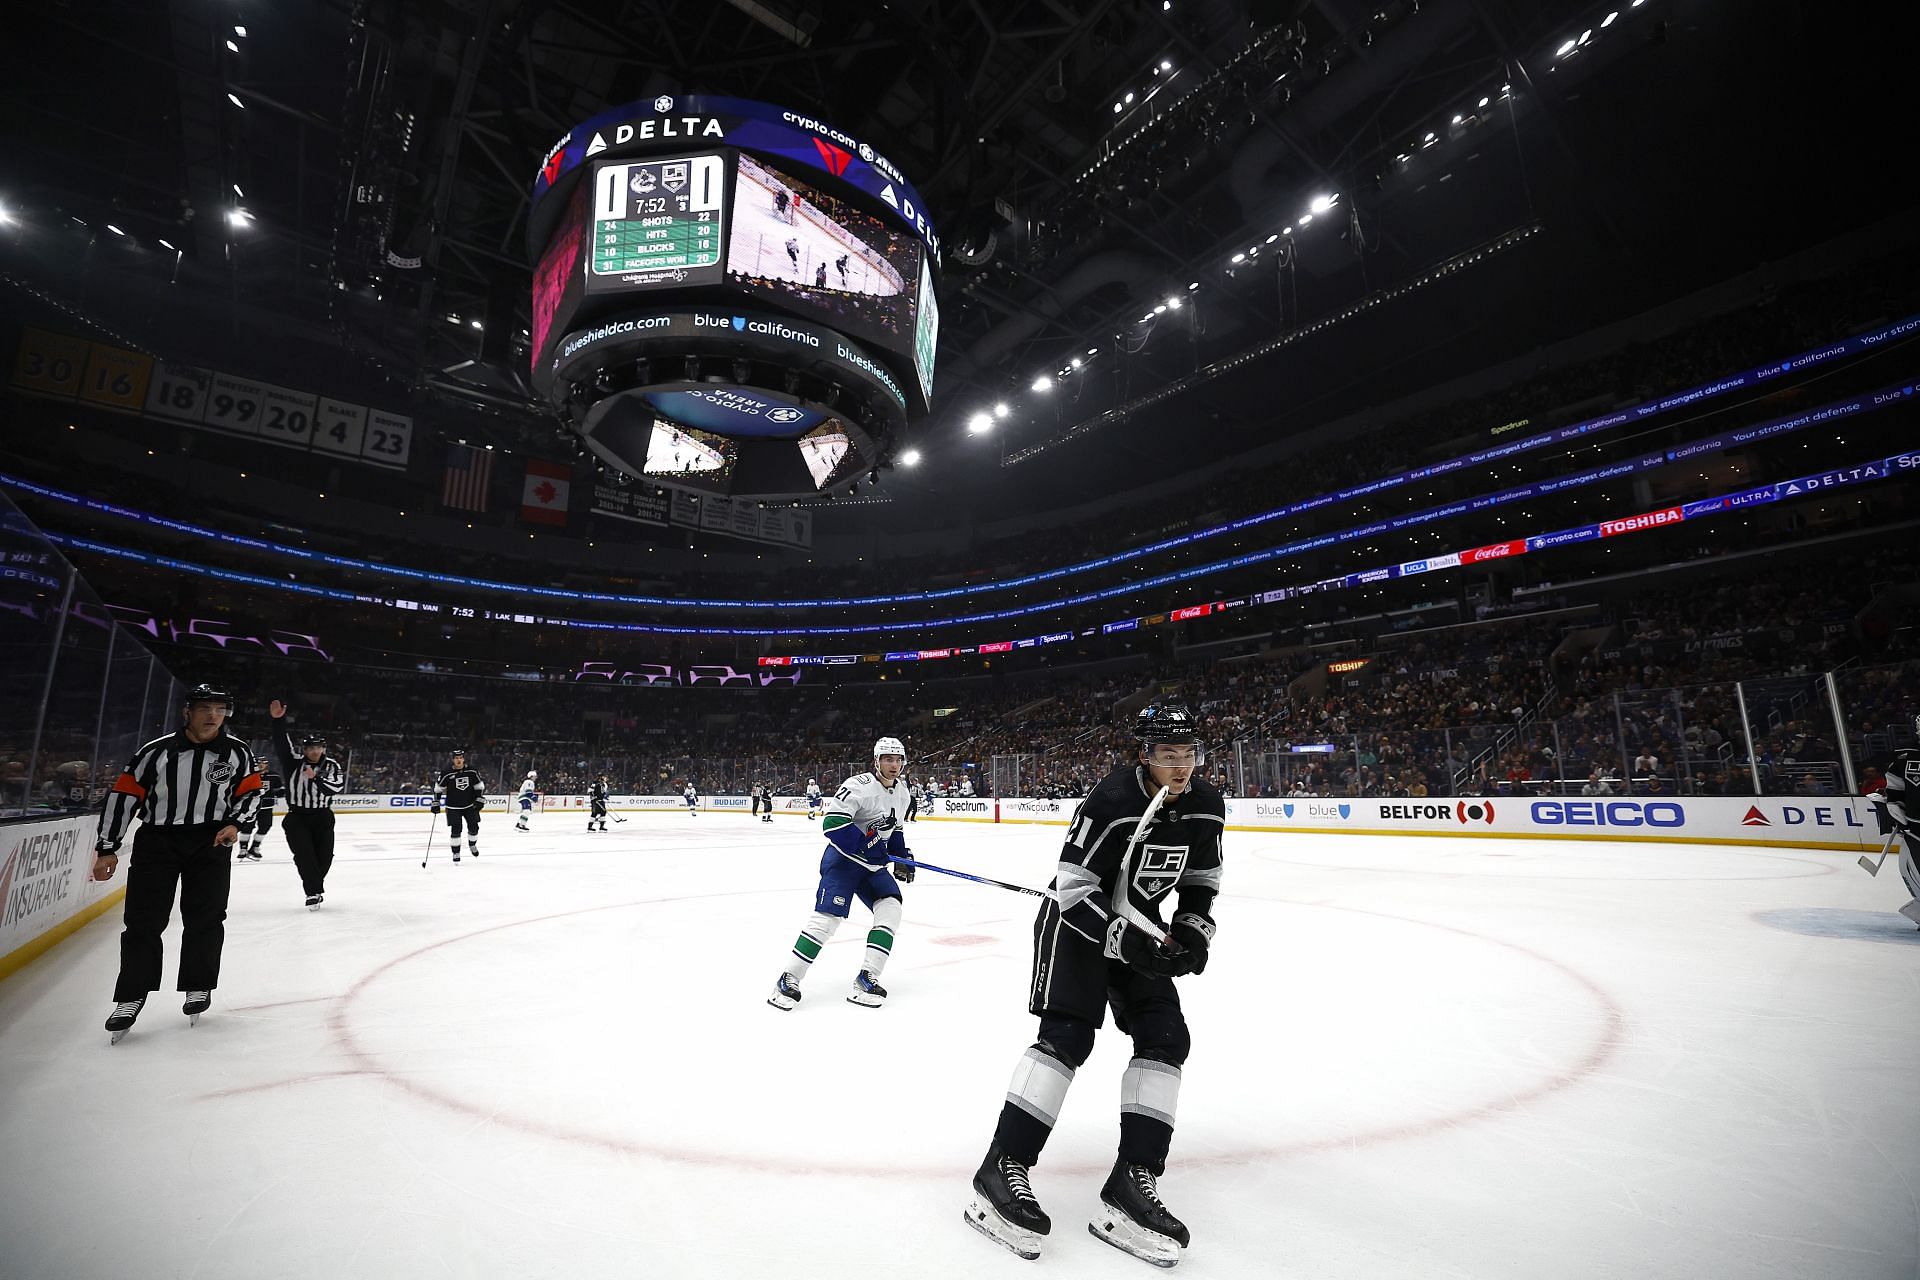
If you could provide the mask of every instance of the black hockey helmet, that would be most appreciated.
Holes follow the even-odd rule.
[[[461,759],[466,757],[468,753],[465,748],[456,748],[451,751],[450,756],[451,759]]]
[[[202,682],[190,688],[185,698],[185,705],[189,706],[202,703],[221,704],[230,715],[233,709],[233,701],[230,695],[208,683]]]
[[[255,754],[252,759],[256,770],[263,768],[269,763],[268,756]]]
[[[1143,708],[1136,717],[1135,736],[1143,746],[1166,743],[1199,745],[1201,737],[1197,720],[1186,707],[1174,703],[1155,703]]]
[[[315,746],[325,747],[327,743],[326,735],[316,732],[309,732],[302,736],[300,743],[302,749]]]

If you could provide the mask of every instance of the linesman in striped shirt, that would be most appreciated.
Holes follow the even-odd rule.
[[[270,741],[285,778],[288,810],[282,826],[306,895],[305,906],[316,911],[324,900],[325,878],[334,860],[335,816],[332,809],[333,798],[345,787],[344,765],[326,754],[326,738],[314,732],[302,736],[297,753],[293,734],[286,718],[288,707],[276,698],[269,706],[274,728]]]
[[[230,852],[242,827],[251,823],[263,789],[247,745],[224,729],[232,704],[228,695],[202,683],[191,690],[183,708],[183,728],[141,746],[111,788],[99,825],[93,876],[98,881],[110,880],[118,866],[120,847],[136,817],[144,820],[133,838],[114,1010],[106,1025],[117,1041],[134,1022],[150,993],[161,988],[163,937],[178,889],[183,929],[176,987],[187,995],[183,1011],[195,1018],[208,1007],[219,976],[232,867]]]

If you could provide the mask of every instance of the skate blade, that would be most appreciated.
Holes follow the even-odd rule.
[[[1109,1210],[1088,1223],[1088,1230],[1091,1235],[1133,1256],[1160,1268],[1171,1268],[1179,1262],[1182,1254],[1181,1246],[1171,1238],[1138,1226],[1123,1215]]]
[[[1900,909],[1900,914],[1920,925],[1920,899],[1911,901]]]
[[[197,1027],[200,1016],[198,1013],[188,1015],[190,1027]]]
[[[127,1036],[131,1028],[110,1032],[110,1045],[116,1045]]]
[[[1033,1260],[1040,1258],[1042,1237],[1037,1234],[1009,1223],[981,1199],[975,1198],[963,1212],[963,1217],[969,1225],[991,1240],[1024,1259]]]
[[[884,998],[863,992],[856,992],[847,996],[847,1002],[861,1007],[878,1008],[884,1004]]]

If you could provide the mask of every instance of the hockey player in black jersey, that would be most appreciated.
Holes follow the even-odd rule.
[[[253,759],[254,769],[262,779],[261,802],[249,827],[243,829],[237,846],[236,861],[261,861],[260,844],[273,827],[274,805],[286,794],[286,784],[281,774],[270,769],[268,757],[256,754]]]
[[[978,1230],[1023,1257],[1035,1258],[1051,1224],[1030,1187],[1030,1171],[1045,1145],[1075,1073],[1088,1056],[1109,1007],[1119,1030],[1132,1038],[1134,1053],[1123,1075],[1118,1158],[1101,1191],[1101,1211],[1088,1226],[1093,1235],[1157,1266],[1173,1266],[1189,1242],[1189,1231],[1158,1198],[1157,1180],[1165,1171],[1189,1034],[1173,978],[1204,972],[1214,931],[1212,907],[1220,886],[1225,806],[1218,790],[1194,773],[1205,759],[1194,717],[1183,707],[1154,704],[1138,716],[1139,761],[1118,768],[1096,787],[1073,816],[1050,897],[1037,915],[1029,1010],[1040,1018],[1039,1034],[1016,1068],[965,1217]],[[1170,894],[1175,899],[1170,933],[1160,913]]]
[[[486,799],[483,780],[477,772],[468,767],[465,750],[457,749],[451,755],[452,768],[439,776],[436,782],[432,812],[437,815],[446,808],[452,861],[458,863],[461,859],[460,839],[462,827],[465,826],[468,852],[474,857],[478,856],[477,835]]]
[[[588,787],[588,797],[590,805],[590,814],[587,831],[599,830],[603,832],[607,830],[608,804],[609,789],[607,775],[602,774]]]
[[[1874,804],[1881,836],[1895,835],[1901,847],[1899,870],[1912,900],[1900,909],[1903,915],[1920,925],[1920,747],[1901,750],[1886,769],[1883,789],[1869,798]],[[1915,739],[1920,741],[1920,715],[1914,721]]]

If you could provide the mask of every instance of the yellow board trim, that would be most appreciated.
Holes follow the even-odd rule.
[[[126,890],[123,884],[97,901],[29,941],[0,959],[0,981],[10,976],[66,938],[123,901]]]

